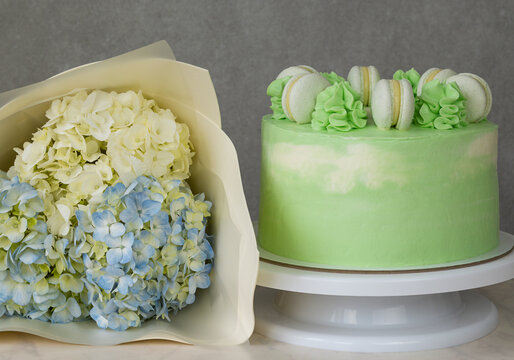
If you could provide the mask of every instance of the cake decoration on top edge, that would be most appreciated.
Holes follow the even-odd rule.
[[[380,129],[387,129],[394,127],[400,130],[405,130],[409,128],[412,122],[414,111],[414,99],[410,82],[406,79],[398,80],[394,80],[380,79],[374,89],[374,95],[371,100],[371,111],[373,115],[373,119],[376,125]]]
[[[445,83],[448,78],[456,74],[455,70],[450,69],[430,68],[423,73],[420,78],[418,84],[417,88],[415,90],[417,96],[420,96],[422,94],[423,88],[427,83],[433,80],[437,80],[440,82]]]
[[[308,266],[352,270],[399,270],[412,267],[429,268],[457,261],[467,262],[496,248],[499,243],[499,206],[497,164],[498,125],[486,120],[492,103],[489,87],[482,79],[470,74],[455,74],[454,70],[433,68],[421,75],[415,69],[395,71],[392,79],[377,79],[376,84],[366,91],[363,83],[371,81],[372,66],[358,66],[352,68],[348,81],[336,73],[318,73],[330,83],[316,95],[309,89],[310,120],[305,114],[301,124],[283,115],[284,89],[295,77],[277,78],[267,90],[275,99],[272,115],[263,116],[261,124],[261,142],[262,146],[259,217],[257,239],[261,249],[285,259],[297,260]],[[367,107],[363,98],[366,93],[370,99]],[[311,73],[297,76],[316,76]]]
[[[413,68],[405,72],[401,70],[396,71],[387,86],[380,84],[380,75],[375,66],[353,66],[348,73],[348,81],[336,73],[319,73],[312,67],[305,65],[298,65],[284,69],[269,86],[267,92],[271,99],[272,118],[278,120],[289,120],[302,124],[310,124],[315,131],[324,131],[338,133],[361,129],[368,125],[371,118],[378,128],[387,129],[394,127],[400,130],[407,130],[411,125],[440,130],[450,130],[464,127],[469,123],[478,122],[486,118],[491,108],[492,96],[488,85],[481,77],[468,73],[458,74],[450,69],[430,68],[421,75]],[[323,76],[329,83],[323,83],[319,75]],[[402,84],[404,79],[409,83],[410,87]],[[395,118],[401,114],[401,121]]]
[[[463,96],[466,100],[466,121],[470,123],[474,123],[482,120],[487,117],[491,109],[492,103],[492,95],[489,87],[486,81],[477,75],[468,73],[462,73],[453,76],[447,79],[447,83],[455,83],[457,87],[461,90]]]
[[[363,128],[367,122],[367,115],[358,93],[350,86],[349,82],[341,78],[335,78],[335,73],[325,75],[333,80],[332,85],[323,90],[317,95],[314,110],[312,113],[311,127],[315,130],[325,130],[339,132],[346,132],[358,128]]]
[[[316,72],[317,73],[306,73],[293,76],[285,85],[282,94],[282,106],[286,116],[290,120],[302,124],[311,122],[312,112],[315,106],[317,95],[325,89],[330,86],[330,82],[320,74]]]
[[[415,116],[416,123],[422,127],[426,127],[444,130],[455,128],[467,127],[465,105],[466,101],[456,82],[443,83],[435,79],[430,81],[423,86],[423,91],[419,98],[421,106]]]
[[[372,95],[373,90],[375,86],[380,79],[379,73],[375,66],[353,66],[350,70],[347,77],[352,87],[358,92],[362,99],[363,106],[370,106]]]

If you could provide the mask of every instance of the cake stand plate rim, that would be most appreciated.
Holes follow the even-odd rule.
[[[430,294],[457,291],[478,288],[506,281],[514,278],[514,251],[493,261],[452,269],[433,271],[423,271],[407,273],[347,273],[323,272],[282,266],[261,261],[260,264],[257,285],[275,289],[316,294],[354,296],[394,296]],[[513,235],[501,232],[512,239]]]

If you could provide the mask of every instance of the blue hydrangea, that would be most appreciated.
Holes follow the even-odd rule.
[[[70,266],[70,261],[66,254],[67,239],[55,239],[47,230],[45,220],[41,213],[43,209],[43,201],[34,188],[26,183],[20,183],[18,178],[9,179],[4,173],[0,173],[0,315],[19,315],[30,318],[56,322],[68,322],[74,319],[85,318],[83,313],[74,297],[66,294],[61,290],[61,285],[75,285],[79,283],[78,287],[83,288],[83,282],[66,272],[67,276],[73,277],[74,281],[66,281],[65,269]],[[61,276],[64,283],[60,283]]]
[[[136,230],[140,230],[146,222],[150,221],[154,215],[160,211],[161,207],[161,203],[151,199],[145,192],[141,191],[142,192],[132,192],[124,196],[123,202],[126,208],[120,213],[120,219],[132,229]]]
[[[102,211],[98,211],[92,214],[92,222],[94,230],[93,234],[93,238],[97,241],[101,241],[105,242],[113,238],[121,237],[125,232],[125,225],[117,221],[113,213],[109,210],[104,210]]]
[[[109,249],[106,255],[107,263],[110,265],[121,264],[125,264],[129,262],[132,258],[132,247],[134,240],[134,234],[132,232],[124,234],[122,237],[112,237],[106,240],[106,243]]]
[[[212,205],[201,195],[194,196],[186,182],[178,180],[159,181],[152,177],[140,177],[128,186],[118,183],[105,189],[98,202],[81,205],[72,220],[74,228],[66,237],[57,237],[49,234],[42,211],[43,202],[34,188],[26,183],[20,183],[17,178],[10,179],[0,171],[0,315],[16,315],[57,323],[63,323],[91,318],[101,327],[120,331],[138,326],[147,319],[154,318],[170,319],[173,314],[194,302],[198,290],[209,287],[214,255],[211,244],[212,240],[205,232]]]

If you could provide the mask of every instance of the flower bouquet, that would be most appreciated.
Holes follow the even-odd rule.
[[[3,146],[0,154],[0,268],[0,330],[24,331],[63,341],[91,344],[110,344],[150,338],[159,338],[205,344],[235,344],[247,340],[253,329],[252,303],[258,260],[251,224],[244,200],[235,149],[221,129],[215,94],[207,72],[175,61],[167,43],[160,43],[105,61],[77,68],[37,84],[0,95],[0,134]]]

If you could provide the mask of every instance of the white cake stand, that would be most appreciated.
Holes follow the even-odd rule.
[[[506,281],[514,277],[514,250],[506,255],[491,261],[459,268],[433,271],[420,271],[409,273],[343,273],[314,271],[269,263],[261,260],[257,284],[263,288],[257,288],[255,300],[256,332],[271,338],[288,343],[324,349],[363,352],[388,352],[415,351],[448,347],[472,341],[486,335],[494,330],[498,323],[497,308],[486,297],[470,290]],[[512,248],[514,236],[503,232],[500,235],[500,245]]]

